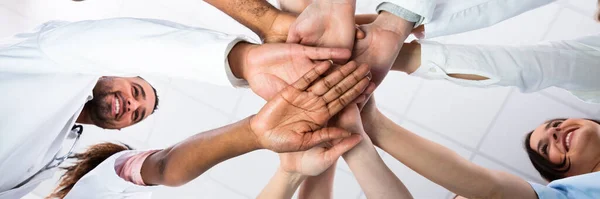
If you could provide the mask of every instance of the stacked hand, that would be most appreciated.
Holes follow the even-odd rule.
[[[270,100],[250,121],[250,130],[256,134],[258,145],[276,152],[288,152],[306,150],[322,143],[351,136],[349,132],[341,128],[329,127],[323,127],[329,119],[348,105],[354,102],[356,98],[360,96],[369,84],[368,74],[369,70],[367,65],[358,66],[355,62],[351,62],[339,68],[320,80],[319,77],[327,72],[331,63],[323,62],[311,70],[293,84],[287,87]]]

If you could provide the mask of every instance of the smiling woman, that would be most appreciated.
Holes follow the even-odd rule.
[[[600,163],[600,133],[600,121],[589,119],[564,119],[560,118],[551,120],[541,125],[533,131],[527,134],[524,144],[527,153],[533,165],[543,178],[548,181],[552,181],[568,177],[589,173],[598,170],[598,163]]]

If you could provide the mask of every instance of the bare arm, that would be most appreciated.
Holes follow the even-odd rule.
[[[206,0],[204,1],[212,5],[233,18],[240,23],[250,29],[260,37],[264,42],[285,42],[290,25],[294,22],[296,16],[280,11],[274,7],[265,0]]]
[[[490,170],[479,166],[463,158],[454,152],[436,143],[423,138],[397,125],[376,109],[371,101],[366,107],[362,115],[366,129],[375,144],[413,170],[434,182],[459,195],[469,198],[513,198],[536,199],[537,197],[532,187],[524,180],[511,174],[503,172]]]
[[[317,176],[312,176],[307,178],[304,182],[300,188],[299,195],[298,199],[329,199],[333,198],[333,183],[335,174],[336,166],[336,161],[325,171]]]
[[[259,147],[253,134],[249,128],[249,118],[240,121],[227,126],[201,133],[195,135],[178,144],[153,154],[144,161],[141,172],[143,180],[146,184],[174,186],[180,186],[194,179],[216,164],[233,157],[258,149]]]
[[[354,123],[355,128],[349,125],[353,123],[340,122],[343,127],[355,133],[360,133],[363,137],[363,141],[354,148],[343,155],[351,170],[358,181],[367,198],[395,198],[399,199],[412,198],[411,194],[401,181],[397,177],[387,166],[381,158],[363,129],[360,120]],[[354,111],[358,118],[358,108],[354,108]],[[345,115],[340,118],[344,119]]]
[[[265,188],[261,192],[257,197],[259,199],[267,199],[276,198],[287,199],[291,198],[297,189],[306,177],[304,175],[297,173],[292,173],[284,171],[282,168],[278,168],[278,169]]]

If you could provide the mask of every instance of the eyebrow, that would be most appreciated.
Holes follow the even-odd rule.
[[[146,95],[145,90],[141,87],[142,86],[134,82],[133,84],[138,87],[139,90],[141,91],[143,99],[146,100]]]

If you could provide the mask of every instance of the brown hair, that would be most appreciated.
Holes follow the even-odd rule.
[[[530,147],[530,141],[533,131],[532,131],[526,135],[524,142],[524,147],[527,153],[530,160],[534,167],[540,174],[544,179],[550,182],[556,180],[564,178],[564,174],[570,169],[571,164],[570,159],[564,158],[562,163],[556,164],[551,162]],[[600,121],[591,119],[587,119],[587,120],[600,124]],[[560,118],[560,120],[565,120],[567,119]]]
[[[118,144],[108,142],[96,144],[88,148],[85,152],[81,153],[77,153],[69,157],[69,159],[75,159],[76,161],[73,165],[65,167],[60,167],[66,171],[61,177],[59,185],[56,188],[46,199],[55,198],[64,198],[68,193],[81,178],[96,167],[105,160],[111,156],[119,152],[126,150],[132,150],[129,146],[125,144]]]

